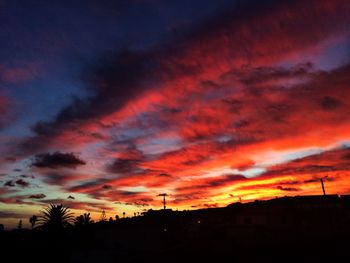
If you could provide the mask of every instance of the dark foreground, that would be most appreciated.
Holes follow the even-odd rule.
[[[112,222],[100,222],[84,227],[74,227],[55,233],[38,230],[19,230],[7,231],[0,233],[1,251],[1,262],[182,262],[240,262],[263,261],[286,262],[290,261],[299,262],[336,262],[343,258],[343,263],[348,261],[350,250],[350,196],[304,196],[301,197],[282,198],[245,204],[238,203],[221,208],[177,212],[169,210],[159,211],[150,211],[142,216],[123,219]]]

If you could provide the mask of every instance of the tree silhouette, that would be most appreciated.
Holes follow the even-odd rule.
[[[84,214],[77,217],[76,216],[75,222],[74,222],[76,226],[87,226],[93,223],[93,220],[91,220],[90,213],[84,213]]]
[[[22,229],[22,219],[19,220],[18,229]]]
[[[41,211],[42,215],[39,218],[40,226],[47,229],[52,230],[60,230],[68,226],[69,226],[73,219],[73,213],[70,212],[69,208],[63,206],[62,204],[58,205],[51,204],[50,206]]]
[[[105,222],[106,220],[106,214],[104,210],[102,210],[100,218],[100,222]]]
[[[30,223],[32,228],[34,228],[35,225],[38,220],[38,217],[36,215],[32,215],[34,216],[30,217],[29,221]]]

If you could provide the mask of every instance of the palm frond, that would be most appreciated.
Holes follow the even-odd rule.
[[[58,205],[51,204],[43,210],[41,211],[41,215],[39,216],[38,221],[42,228],[43,227],[44,227],[52,229],[61,229],[67,226],[72,222],[73,218],[73,213],[71,213],[68,207],[64,207],[62,204]]]

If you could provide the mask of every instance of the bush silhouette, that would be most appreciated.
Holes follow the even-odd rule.
[[[38,220],[38,217],[36,215],[32,215],[34,216],[30,217],[29,221],[30,223],[32,228],[34,228],[35,225]]]
[[[86,226],[87,226],[93,223],[93,220],[91,220],[90,213],[84,213],[84,214],[77,217],[76,218],[74,222],[75,225],[79,227]]]

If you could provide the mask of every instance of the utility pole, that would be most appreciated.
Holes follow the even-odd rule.
[[[157,195],[159,196],[163,196],[163,201],[164,211],[166,208],[166,201],[165,197],[167,196],[169,196],[165,193]]]
[[[323,195],[326,196],[326,194],[324,184],[323,178],[320,178],[320,180],[323,192]],[[327,176],[323,177],[325,178],[329,177]]]

